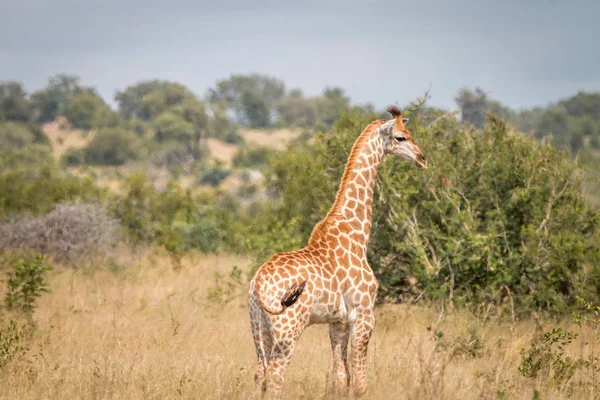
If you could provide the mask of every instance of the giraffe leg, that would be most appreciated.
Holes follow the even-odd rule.
[[[271,399],[280,398],[283,387],[285,374],[293,357],[295,346],[303,330],[303,328],[293,330],[292,332],[286,331],[272,332],[273,343],[269,361],[266,371],[266,398]]]
[[[272,342],[265,318],[259,302],[256,297],[251,295],[249,301],[250,317],[253,337],[258,361],[255,368],[255,380],[257,392],[260,396],[264,392],[266,388],[265,373],[269,357],[271,350]]]
[[[272,350],[273,346],[273,340],[270,332],[264,324],[262,327],[262,336],[263,342],[264,358],[260,360],[257,366],[257,373],[255,377],[257,387],[260,391],[261,395],[265,393],[267,387],[266,378],[266,373]],[[263,323],[267,324],[266,323],[263,318]]]
[[[259,351],[257,344],[258,361],[255,368],[255,382],[258,395],[263,395],[266,390],[266,371],[269,361],[271,351],[272,347],[272,339],[269,331],[263,327],[260,335],[260,339],[262,346]],[[256,338],[255,341],[256,344]]]
[[[367,387],[366,365],[368,345],[375,322],[375,318],[371,311],[364,310],[364,312],[359,313],[352,325],[351,332],[352,358],[352,366],[353,388],[355,399],[365,394]]]
[[[329,332],[333,354],[333,366],[334,370],[333,377],[333,383],[332,385],[335,397],[346,396],[350,377],[347,365],[347,352],[350,330],[347,323],[329,324]]]

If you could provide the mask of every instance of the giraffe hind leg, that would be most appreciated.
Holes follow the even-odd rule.
[[[274,338],[270,357],[266,371],[266,390],[265,394],[267,399],[280,399],[284,383],[284,379],[286,372],[293,357],[295,346],[300,335],[281,332],[276,335],[277,339]]]
[[[274,316],[266,314],[271,332],[272,343],[270,355],[266,372],[266,383],[267,387],[265,395],[267,399],[277,399],[281,397],[286,372],[293,357],[294,351],[298,341],[309,321],[310,313],[307,306],[304,310],[298,308],[294,309],[292,313],[288,312],[285,316]]]
[[[261,396],[266,391],[266,384],[265,375],[270,356],[272,344],[272,340],[263,311],[257,298],[253,296],[249,299],[252,332],[258,360],[255,369],[255,382],[257,390]]]

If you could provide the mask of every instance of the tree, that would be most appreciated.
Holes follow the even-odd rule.
[[[200,142],[203,136],[207,135],[209,128],[209,118],[206,109],[205,104],[201,101],[194,97],[188,97],[180,103],[171,108],[171,112],[192,125],[194,129],[194,136],[192,142],[192,150],[196,158],[200,158]]]
[[[260,105],[257,114],[262,115],[258,120],[264,121],[264,108],[268,109],[269,119],[275,111],[277,103],[282,99],[285,93],[285,84],[281,81],[275,78],[263,75],[255,74],[250,75],[232,75],[227,79],[222,80],[217,83],[215,88],[209,90],[207,97],[209,102],[213,105],[218,105],[228,111],[232,111],[235,116],[236,123],[250,124],[248,113],[248,103],[258,103],[255,99],[261,98],[264,103]],[[245,95],[246,101],[242,101]]]
[[[263,128],[270,125],[270,110],[265,100],[257,93],[248,91],[243,93],[240,100],[245,117],[245,119],[251,128]]]
[[[44,122],[53,121],[59,115],[63,114],[71,98],[80,93],[82,89],[79,83],[80,79],[76,76],[71,76],[62,74],[50,77],[47,86],[43,89],[33,93],[31,96],[31,106],[33,110],[34,117],[37,122]]]
[[[108,128],[99,131],[85,148],[84,153],[85,162],[92,165],[123,165],[126,161],[138,159],[138,144],[137,139],[134,133],[118,128]]]
[[[69,121],[73,127],[88,130],[94,127],[101,127],[109,121],[104,120],[111,111],[100,96],[93,90],[86,90],[73,96],[68,102],[64,110],[64,115]]]
[[[483,128],[488,113],[492,113],[505,120],[512,120],[513,112],[499,102],[489,99],[487,93],[480,88],[476,88],[474,92],[468,89],[462,89],[459,93],[455,100],[461,111],[461,121],[465,124],[472,124],[479,129]]]
[[[216,105],[213,109],[213,115],[209,122],[207,129],[207,136],[216,138],[229,143],[240,143],[244,141],[243,137],[238,134],[238,126],[232,120],[228,118],[225,112]]]
[[[32,123],[27,124],[12,122],[0,123],[0,149],[10,150],[15,149],[20,149],[28,146],[32,144],[39,144],[50,147],[50,143],[49,140],[40,127]]]
[[[580,117],[586,116],[600,121],[600,92],[592,93],[580,92],[575,95],[567,99],[559,101],[558,105],[563,108],[569,116]]]
[[[153,80],[139,83],[117,93],[115,97],[120,112],[126,119],[139,118],[146,120],[153,120],[173,106],[182,102],[186,99],[195,97],[186,87],[180,84],[166,81]]]
[[[159,142],[163,142],[171,140],[181,142],[186,144],[191,151],[192,147],[192,141],[195,135],[195,128],[190,122],[186,121],[175,114],[171,112],[165,112],[155,119],[156,134],[156,138]]]
[[[26,122],[30,120],[31,116],[31,110],[27,98],[27,94],[20,83],[12,81],[11,82],[1,83],[0,86],[0,119],[5,119],[11,121],[15,121]]]
[[[278,121],[280,125],[287,126],[312,127],[316,126],[318,115],[318,105],[316,101],[302,97],[301,93],[299,94],[290,93],[290,95],[282,100],[277,107]]]
[[[330,127],[339,119],[343,112],[349,108],[350,104],[350,99],[346,95],[343,89],[335,87],[326,87],[318,108],[320,111],[320,118],[326,127]]]

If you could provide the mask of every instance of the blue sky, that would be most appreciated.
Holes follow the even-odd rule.
[[[372,103],[379,107],[392,103],[405,104],[431,89],[431,105],[454,108],[454,97],[460,88],[481,86],[493,97],[515,108],[546,104],[581,90],[600,91],[600,0],[551,1],[531,0],[390,1],[384,0],[256,1],[224,0],[207,2],[199,0],[0,0],[0,80],[19,80],[30,92],[43,87],[49,76],[60,73],[79,74],[83,84],[95,87],[110,103],[116,91],[141,80],[158,78],[179,81],[201,96],[218,80],[235,73],[264,73],[283,79],[289,88],[299,87],[308,95],[319,94],[326,85],[343,87],[355,103]]]

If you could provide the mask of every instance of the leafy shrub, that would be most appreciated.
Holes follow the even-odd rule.
[[[27,95],[21,83],[12,81],[0,83],[0,120],[4,119],[8,120],[25,122],[30,120],[31,116],[31,108],[27,100]]]
[[[214,252],[225,246],[230,246],[233,240],[229,236],[236,206],[229,203],[229,199],[223,198],[216,199],[211,195],[193,197],[190,191],[182,189],[178,182],[170,181],[164,191],[158,191],[149,183],[145,175],[137,173],[128,177],[125,186],[127,191],[124,197],[118,200],[114,205],[115,213],[120,220],[122,225],[134,243],[156,243],[162,245],[173,254],[178,254],[191,249],[199,249],[205,252]]]
[[[47,256],[41,255],[29,260],[21,260],[15,269],[14,274],[10,273],[7,280],[7,291],[5,299],[5,305],[8,310],[16,311],[31,319],[36,306],[37,298],[41,296],[43,292],[49,292],[48,283],[46,279],[46,273],[52,269],[45,261]]]
[[[82,203],[75,204],[60,204],[51,212],[36,218],[23,218],[11,224],[0,225],[0,248],[9,249],[31,249],[40,254],[49,254],[58,262],[72,263],[86,257],[93,256],[97,257],[105,255],[114,245],[118,239],[119,226],[117,222],[109,216],[106,207],[102,205]]]
[[[5,150],[14,149],[20,149],[32,144],[39,144],[47,146],[50,144],[49,140],[40,127],[34,124],[28,124],[12,122],[0,123],[0,148]]]
[[[240,144],[244,143],[244,138],[236,131],[230,131],[232,132],[227,132],[223,137],[223,141],[230,144]]]
[[[122,165],[127,161],[137,159],[139,155],[137,138],[134,133],[118,128],[110,128],[101,130],[97,133],[89,144],[85,147],[84,152],[86,163],[93,165]]]
[[[61,158],[61,164],[65,166],[77,166],[85,164],[85,150],[78,148],[69,148],[63,155]]]
[[[214,219],[210,218],[204,218],[197,222],[190,223],[175,221],[172,226],[174,230],[178,235],[181,241],[181,251],[188,251],[192,249],[198,249],[206,253],[213,253],[223,246],[223,239],[224,233],[220,223]]]
[[[217,164],[205,170],[200,180],[200,184],[206,184],[212,186],[219,186],[224,179],[230,175],[231,171],[219,164]]]
[[[155,122],[156,132],[156,140],[162,142],[172,140],[190,144],[195,135],[195,128],[193,124],[187,121],[176,114],[171,112],[165,112],[156,118]]]
[[[218,108],[212,112],[214,114],[208,125],[207,136],[216,138],[224,141],[228,143],[243,143],[243,138],[237,131],[237,125],[229,119],[226,113]]]
[[[255,147],[245,146],[241,147],[235,155],[232,161],[235,167],[251,167],[255,168],[266,167],[269,161],[269,157],[275,152],[273,150],[265,147]]]
[[[94,127],[102,126],[104,114],[108,113],[109,109],[100,96],[91,90],[87,90],[76,95],[71,98],[64,110],[64,115],[73,127],[88,130]]]
[[[64,172],[58,168],[47,146],[31,145],[22,149],[0,152],[0,213],[7,216],[24,212],[32,214],[36,214],[49,212],[57,203],[69,201],[95,201],[103,199],[107,190],[99,188],[90,178],[80,178]]]
[[[178,83],[158,80],[146,81],[127,87],[123,92],[117,92],[115,98],[118,103],[119,110],[124,117],[128,119],[132,119],[136,117],[146,120],[150,120],[154,119],[169,108],[189,98],[194,96],[186,87]]]
[[[191,168],[191,166],[202,162],[210,153],[209,147],[201,145],[197,147],[197,151],[191,151],[189,144],[173,140],[169,140],[169,141],[157,143],[150,143],[148,147],[150,157],[153,163],[158,166],[165,166],[169,168],[174,167],[184,167]]]
[[[0,370],[6,370],[7,365],[17,356],[27,351],[27,347],[25,345],[25,334],[16,321],[10,320],[8,323],[0,325]]]
[[[522,376],[530,378],[535,378],[542,374],[545,378],[557,383],[562,383],[571,379],[578,368],[592,366],[593,362],[581,359],[575,359],[565,354],[565,349],[571,342],[579,336],[575,332],[565,331],[561,328],[555,328],[544,333],[538,343],[534,341],[528,350],[522,349],[519,370]]]

